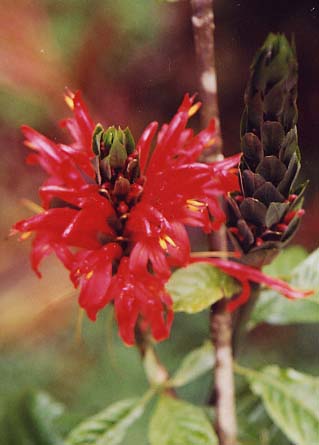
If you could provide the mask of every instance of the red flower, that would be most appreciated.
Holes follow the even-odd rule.
[[[178,111],[169,124],[163,125],[158,134],[153,151],[151,147],[158,125],[155,121],[147,127],[136,146],[129,130],[111,127],[105,131],[99,123],[95,128],[78,91],[75,95],[69,92],[65,99],[74,113],[74,117],[64,120],[61,125],[68,129],[74,141],[71,145],[57,144],[27,126],[22,129],[26,139],[26,145],[34,151],[28,158],[28,162],[40,165],[50,176],[39,190],[44,212],[15,224],[14,229],[22,233],[35,232],[31,257],[32,266],[39,275],[38,267],[42,258],[53,251],[69,270],[71,279],[75,286],[80,288],[79,304],[86,310],[89,317],[94,320],[97,312],[113,300],[121,336],[128,345],[134,343],[134,328],[139,315],[150,325],[154,338],[160,340],[168,337],[172,319],[172,302],[164,287],[173,267],[186,265],[189,261],[190,247],[184,224],[199,227],[208,232],[217,229],[225,219],[217,198],[238,188],[237,178],[229,169],[238,163],[239,156],[209,165],[196,162],[198,157],[210,143],[214,135],[214,120],[207,128],[196,135],[186,127],[189,117],[198,110],[199,104],[187,95]]]

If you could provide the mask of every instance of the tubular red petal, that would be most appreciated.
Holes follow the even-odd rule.
[[[150,152],[150,146],[158,127],[158,123],[156,122],[151,122],[146,128],[142,134],[137,144],[136,148],[138,153],[139,153],[140,163],[140,167],[142,172],[145,172],[145,170],[147,162]]]
[[[116,316],[119,328],[120,335],[123,341],[129,346],[134,345],[135,339],[135,326],[139,312],[135,299],[127,296],[122,293],[121,292],[119,296],[115,301],[115,308]]]
[[[95,320],[97,312],[105,306],[106,302],[106,293],[111,280],[112,272],[112,263],[110,258],[107,255],[106,257],[102,257],[98,263],[93,266],[95,267],[85,275],[82,278],[80,283],[81,287],[79,298],[79,303],[81,307],[85,309],[90,319]]]
[[[231,312],[232,312],[244,304],[248,301],[251,293],[251,288],[248,280],[241,280],[242,290],[239,296],[237,296],[227,304],[227,310]]]
[[[21,130],[26,139],[25,144],[30,148],[39,152],[40,153],[48,155],[51,158],[60,163],[61,159],[60,153],[56,144],[51,141],[43,135],[38,132],[30,127],[25,125],[21,126]]]
[[[43,277],[42,276],[42,275],[38,268],[41,261],[44,257],[49,255],[52,251],[52,246],[47,235],[44,233],[40,233],[35,237],[32,243],[31,260],[31,265],[33,269],[39,278]]]
[[[193,105],[196,95],[190,96],[189,93],[186,93],[181,104],[178,109],[178,112],[188,112],[192,105]]]
[[[212,166],[213,170],[216,172],[223,170],[227,170],[233,167],[237,167],[240,161],[242,154],[240,153],[235,155],[222,159],[224,160],[217,161],[210,164],[208,165]]]
[[[279,279],[271,277],[252,267],[235,262],[227,260],[217,259],[208,259],[205,261],[213,264],[218,267],[225,272],[241,281],[245,279],[256,283],[263,284],[277,291],[287,298],[290,299],[299,299],[304,298],[313,294],[314,292],[311,290],[303,291],[292,287],[287,283]]]

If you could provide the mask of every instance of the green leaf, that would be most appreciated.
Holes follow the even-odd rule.
[[[308,289],[313,289],[315,294],[302,300],[294,301],[288,300],[282,297],[278,292],[271,290],[262,290],[251,316],[248,328],[252,328],[262,322],[283,325],[291,323],[313,323],[319,321],[319,274],[318,270],[319,260],[319,248],[305,259],[306,252],[302,248],[294,247],[282,252],[271,266],[266,267],[264,271],[276,276],[280,275],[288,279],[289,283],[297,288]],[[304,260],[296,267],[294,267],[299,260]]]
[[[319,390],[319,378],[303,374],[291,369],[281,369],[276,366],[267,366],[258,372],[235,365],[235,371],[247,378],[250,384],[252,390],[256,395],[260,396],[269,415],[291,441],[297,445],[316,444],[319,436],[319,414],[318,410]]]
[[[217,438],[211,425],[202,408],[193,405],[187,402],[179,400],[166,396],[162,396],[159,401],[154,414],[151,420],[149,430],[149,440],[151,445],[217,445]]]
[[[308,255],[307,251],[303,247],[295,245],[297,246],[291,246],[282,251],[271,264],[264,267],[263,270],[266,274],[276,277],[287,277],[292,271],[295,267],[299,265],[302,261],[306,259]]]
[[[238,431],[238,439],[240,444],[249,445],[254,445],[258,444],[263,445],[290,445],[291,442],[286,438],[278,427],[272,421],[269,417],[265,409],[261,400],[247,388],[239,394],[238,393],[236,405],[237,409]]]
[[[143,414],[145,406],[147,402],[153,394],[151,391],[146,393],[142,399],[128,399],[117,402],[113,404],[101,412],[86,420],[85,420],[70,433],[66,441],[66,445],[117,445],[122,442],[129,427]]]
[[[183,386],[196,379],[203,374],[212,369],[215,361],[214,352],[211,342],[207,341],[200,347],[195,349],[188,354],[183,360],[181,365],[169,381],[168,384],[175,387]]]
[[[5,444],[20,445],[62,445],[63,441],[57,432],[53,424],[56,418],[62,414],[63,410],[62,405],[51,398],[51,396],[44,392],[39,392],[29,391],[15,401],[10,404],[1,422],[0,431],[1,438]]]
[[[181,312],[194,313],[199,312],[205,309],[215,302],[224,297],[230,297],[235,293],[239,291],[239,286],[236,280],[233,279],[218,269],[206,263],[195,263],[183,268],[179,269],[173,273],[166,287],[173,299],[175,312]]]

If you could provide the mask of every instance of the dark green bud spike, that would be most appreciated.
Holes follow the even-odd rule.
[[[291,239],[298,227],[301,213],[285,218],[289,212],[296,212],[301,206],[306,185],[298,188],[295,185],[300,168],[300,153],[296,126],[298,114],[296,102],[297,96],[297,62],[294,41],[291,46],[285,36],[278,34],[270,34],[258,51],[250,68],[250,76],[245,93],[245,105],[240,127],[242,156],[239,166],[240,192],[228,198],[227,207],[229,235],[236,249],[241,248],[244,254],[241,261],[259,268],[273,259],[277,252]]]
[[[92,149],[95,155],[99,156],[100,154],[100,146],[101,140],[103,133],[104,130],[102,125],[98,123],[95,128],[93,133],[92,140]]]
[[[251,76],[247,87],[245,96],[246,108],[242,120],[241,136],[248,131],[252,131],[260,137],[260,126],[265,120],[278,121],[282,124],[286,132],[295,124],[297,119],[296,100],[297,66],[295,51],[290,45],[285,36],[281,35],[270,34],[263,45],[258,52],[251,66]]]
[[[123,168],[125,164],[127,158],[127,154],[126,150],[124,146],[120,141],[118,136],[118,132],[116,132],[109,154],[110,158],[110,166],[113,168]]]
[[[124,131],[125,139],[125,147],[126,149],[128,154],[132,154],[135,150],[135,142],[132,134],[129,128],[127,126]]]

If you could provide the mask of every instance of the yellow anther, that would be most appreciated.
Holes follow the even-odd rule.
[[[174,241],[170,236],[166,235],[163,236],[165,237],[163,237],[166,242],[167,240],[167,243],[174,247],[176,247],[176,245]]]
[[[206,203],[204,203],[200,201],[193,199],[189,199],[185,202],[187,202],[187,207],[192,211],[199,211],[204,208],[207,207]]]
[[[187,205],[187,208],[192,211],[196,212],[200,211],[200,208],[196,206],[190,205],[191,204]]]
[[[66,96],[65,94],[64,99],[68,107],[73,111],[74,109],[74,103],[73,98],[67,95]]]
[[[217,140],[216,137],[211,138],[208,142],[205,143],[204,148],[208,148],[212,146],[216,143]]]
[[[38,150],[38,149],[34,144],[27,140],[24,142],[25,146],[26,146],[31,149],[34,150]]]
[[[206,207],[206,204],[200,201],[193,199],[189,199],[186,201],[188,205],[193,206],[200,208],[202,207]]]
[[[201,105],[201,104],[202,103],[198,102],[196,103],[192,106],[191,107],[188,112],[188,116],[191,117],[198,111]]]
[[[87,280],[91,279],[94,273],[95,272],[91,271],[89,272],[88,272],[85,278],[87,279],[85,280]]]
[[[163,250],[167,250],[167,244],[165,240],[165,239],[160,237],[159,239],[159,243],[161,247]]]
[[[32,232],[26,232],[22,234],[20,238],[21,240],[25,240],[27,239],[31,236]]]

